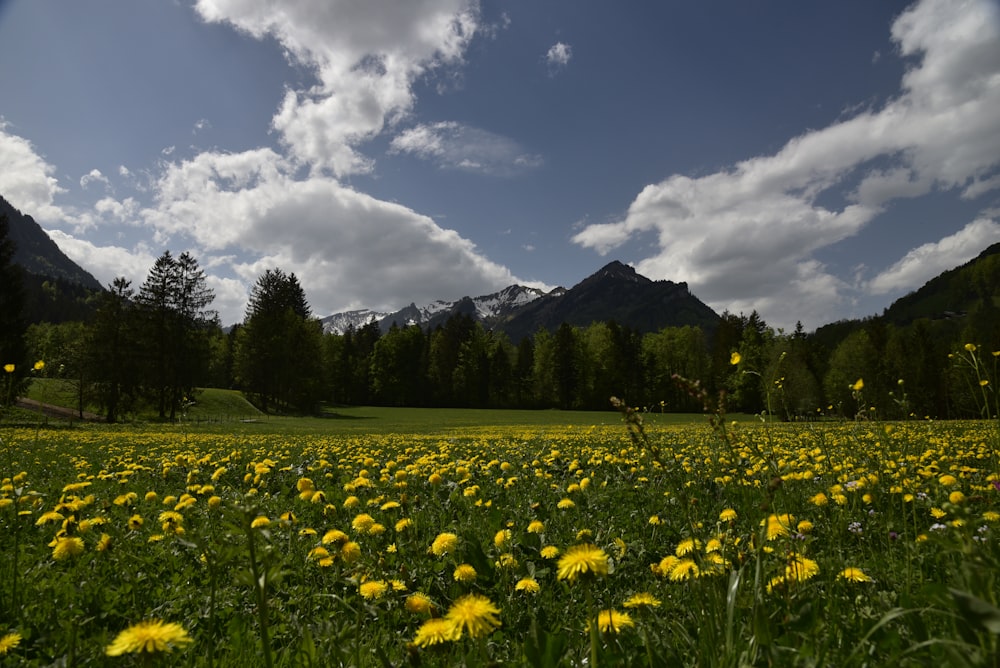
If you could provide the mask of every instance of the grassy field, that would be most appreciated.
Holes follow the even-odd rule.
[[[0,665],[365,666],[369,665],[686,666],[802,665],[845,666],[997,665],[1000,625],[1000,467],[996,423],[954,422],[767,424],[689,416],[647,415],[632,439],[620,414],[355,408],[325,418],[62,427],[0,425]]]

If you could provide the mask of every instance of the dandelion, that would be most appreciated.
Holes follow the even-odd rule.
[[[875,581],[862,570],[862,569],[855,567],[847,567],[837,577],[851,582],[866,583],[870,583]]]
[[[477,594],[468,594],[455,601],[450,608],[445,617],[458,631],[459,636],[464,630],[471,638],[476,638],[486,635],[502,625],[498,617],[500,611],[487,597]]]
[[[98,541],[96,548],[97,552],[106,552],[111,548],[112,540],[109,534],[103,532]]]
[[[632,596],[623,603],[623,607],[628,608],[654,607],[658,607],[661,605],[661,601],[651,594],[647,592],[641,592]]]
[[[418,629],[412,642],[419,647],[426,647],[458,640],[461,634],[461,629],[457,627],[449,620],[441,618],[433,618],[425,621]]]
[[[475,568],[468,564],[460,564],[454,571],[453,576],[455,581],[466,583],[472,582],[476,579],[477,575]]]
[[[700,570],[696,562],[691,559],[687,558],[678,560],[669,571],[668,576],[672,582],[678,582],[698,578],[700,574]]]
[[[941,486],[954,486],[958,482],[954,475],[947,474],[940,477],[938,481]]]
[[[251,528],[260,528],[268,526],[270,522],[269,518],[265,516],[257,516],[251,523]]]
[[[143,525],[143,519],[139,514],[134,514],[129,518],[128,523],[128,528],[133,531],[140,529]]]
[[[22,638],[20,634],[16,632],[12,632],[0,637],[0,656],[4,656],[8,654],[10,650],[18,646]]]
[[[634,622],[629,614],[610,609],[599,611],[597,619],[597,625],[601,632],[607,634],[615,634],[626,628],[634,627]],[[590,625],[588,622],[588,630]]]
[[[859,392],[863,389],[864,385],[863,379],[859,378],[855,383],[850,386],[850,389],[855,392]]]
[[[9,374],[14,372],[16,368],[14,364],[9,363],[4,365],[4,371]]]
[[[949,494],[949,502],[953,504],[958,505],[965,501],[966,498],[963,492],[957,490],[953,491]]]
[[[380,598],[385,594],[388,589],[388,585],[384,581],[376,580],[362,582],[359,587],[359,592],[362,597],[367,600],[375,600]]]
[[[528,533],[540,534],[545,532],[544,524],[541,521],[535,520],[530,522],[527,528]]]
[[[43,370],[45,366],[45,362],[42,360],[37,360],[32,368],[36,371],[40,371]]]
[[[367,533],[370,528],[375,524],[375,521],[370,514],[363,513],[356,516],[352,522],[352,528],[359,533]]]
[[[785,578],[789,580],[804,581],[810,579],[819,573],[819,566],[815,561],[798,554],[793,554],[787,563],[785,571]]]
[[[603,550],[592,544],[581,544],[569,548],[559,560],[557,575],[558,579],[568,579],[572,584],[578,576],[586,574],[607,575],[608,571],[608,556]]]
[[[774,540],[780,537],[786,536],[790,534],[790,528],[795,518],[789,514],[776,515],[772,514],[766,519],[766,537],[768,541]],[[761,521],[761,526],[765,526],[765,521]]]
[[[434,607],[433,603],[427,595],[421,592],[414,592],[407,597],[404,603],[404,608],[409,612],[413,614],[431,614]]]
[[[57,538],[53,545],[52,558],[58,561],[66,560],[77,556],[83,553],[84,549],[84,543],[81,538],[75,536],[71,537],[65,537]]]
[[[559,549],[554,546],[544,546],[540,552],[540,556],[545,559],[553,559],[559,555]]]
[[[527,577],[519,580],[515,585],[515,590],[532,594],[540,592],[540,584],[533,578]]]
[[[353,541],[349,541],[341,547],[340,556],[347,563],[352,563],[361,557],[361,549],[359,544]]]
[[[176,647],[180,647],[193,642],[183,627],[176,623],[167,623],[160,620],[147,620],[131,626],[120,633],[106,649],[105,653],[109,656],[120,656],[127,653],[144,654],[151,654],[159,652],[169,652]]]
[[[61,514],[54,511],[50,511],[41,515],[35,523],[37,527],[43,525],[53,522],[62,521],[66,518]]]
[[[432,543],[430,550],[435,556],[441,556],[453,552],[457,547],[459,540],[456,534],[448,532],[444,532],[439,534]]]
[[[574,508],[576,504],[571,499],[567,498],[562,498],[557,504],[557,508],[563,510],[570,509]]]
[[[701,547],[701,543],[699,540],[692,538],[686,538],[679,543],[675,551],[676,556],[681,557],[690,554]]]
[[[741,354],[735,351],[731,354],[730,363],[732,365],[738,365],[741,361]]]
[[[510,543],[512,536],[512,532],[508,529],[504,529],[497,532],[494,537],[494,546],[498,549],[503,549],[505,545]]]
[[[719,520],[723,522],[732,522],[736,520],[738,516],[736,511],[731,508],[726,508],[721,512],[719,516]]]
[[[339,546],[345,543],[349,540],[349,536],[345,533],[337,529],[331,529],[324,534],[320,542],[324,545],[334,544]]]

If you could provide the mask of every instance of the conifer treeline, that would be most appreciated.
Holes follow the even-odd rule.
[[[46,373],[75,380],[81,400],[99,403],[112,421],[142,405],[151,406],[164,418],[174,417],[200,386],[241,389],[254,404],[269,412],[311,413],[326,405],[379,405],[429,407],[608,409],[611,395],[654,411],[698,412],[703,406],[675,377],[697,380],[711,398],[725,392],[728,410],[757,413],[768,410],[784,419],[807,419],[821,414],[851,416],[872,411],[883,417],[978,417],[978,406],[968,391],[968,374],[949,356],[971,341],[989,351],[1000,346],[1000,312],[990,299],[963,318],[951,320],[919,319],[900,327],[875,318],[845,324],[832,346],[798,328],[789,334],[770,327],[756,314],[724,314],[710,340],[698,327],[670,327],[645,335],[612,321],[577,328],[564,324],[552,332],[542,329],[514,344],[504,334],[488,330],[468,315],[457,315],[429,332],[415,326],[394,326],[384,334],[375,323],[341,334],[325,333],[311,312],[297,278],[278,269],[265,272],[254,286],[243,323],[224,333],[210,309],[212,295],[194,258],[163,254],[138,292],[119,278],[102,297],[96,316],[88,323],[35,324],[28,329],[29,356],[47,360]],[[857,379],[863,379],[864,391],[856,391]]]

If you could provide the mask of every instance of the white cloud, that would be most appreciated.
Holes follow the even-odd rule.
[[[257,38],[273,36],[286,48],[292,59],[313,69],[319,82],[309,90],[289,90],[272,122],[293,158],[317,170],[327,170],[339,176],[372,170],[373,162],[356,150],[357,144],[380,133],[388,123],[398,120],[410,110],[414,101],[412,85],[416,79],[434,68],[460,63],[466,46],[477,32],[479,17],[477,5],[470,0],[370,0],[362,3],[349,0],[292,0],[278,4],[267,0],[199,0],[195,7],[206,21],[229,23]]]
[[[48,234],[68,257],[95,276],[104,285],[108,285],[116,278],[122,276],[131,281],[136,291],[145,279],[146,275],[156,258],[145,246],[141,244],[132,249],[112,245],[100,246],[57,229],[46,230]]]
[[[156,242],[172,248],[190,239],[203,266],[210,266],[215,255],[233,255],[232,270],[248,286],[267,268],[279,267],[297,274],[316,313],[325,314],[356,307],[398,308],[410,302],[484,294],[518,281],[507,269],[484,258],[470,241],[402,205],[378,200],[343,185],[333,178],[318,175],[296,180],[294,165],[267,148],[235,154],[205,153],[187,161],[168,165],[156,186],[156,205],[140,211],[139,218],[155,231]],[[227,312],[220,306],[223,318],[242,318],[242,304],[238,312]]]
[[[989,245],[1000,241],[1000,223],[992,219],[980,218],[968,224],[958,232],[942,239],[938,242],[925,244],[911,250],[904,257],[870,281],[867,288],[871,294],[880,295],[905,292],[924,283],[943,272],[963,264],[974,258]]]
[[[509,175],[538,167],[543,163],[541,157],[527,152],[516,142],[508,138],[480,129],[454,122],[441,122],[432,124],[422,124],[406,130],[394,137],[389,150],[394,153],[409,153],[421,158],[430,160],[445,168],[458,169],[496,175]]]
[[[920,59],[904,74],[900,95],[877,110],[868,110],[790,140],[775,154],[751,158],[725,170],[695,178],[677,174],[642,189],[620,221],[589,225],[572,237],[574,242],[604,254],[638,234],[655,234],[657,253],[637,263],[637,269],[650,277],[689,281],[695,293],[717,308],[758,310],[768,322],[789,328],[797,318],[810,327],[829,320],[830,304],[847,304],[855,295],[854,288],[833,278],[813,256],[816,251],[851,236],[886,210],[894,198],[924,196],[933,189],[960,189],[969,197],[1000,187],[995,171],[1000,162],[1000,34],[1000,10],[989,0],[957,4],[940,0],[923,0],[902,14],[892,26],[892,36],[903,55]],[[841,206],[832,203],[852,179],[859,179]],[[821,287],[828,312],[815,308]],[[817,313],[815,321],[802,314]]]
[[[550,47],[546,55],[546,60],[551,72],[567,66],[572,57],[572,46],[561,42],[558,42]]]
[[[79,183],[81,188],[86,189],[93,183],[100,183],[104,184],[105,188],[110,188],[110,182],[108,178],[101,173],[101,171],[95,168],[80,178]]]
[[[16,208],[41,221],[58,221],[62,215],[61,209],[53,204],[54,197],[65,190],[58,185],[57,180],[53,175],[55,168],[47,163],[28,140],[9,132],[7,123],[0,117],[0,163],[4,164],[0,172],[0,194]]]

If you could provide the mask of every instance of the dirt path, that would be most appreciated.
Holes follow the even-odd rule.
[[[18,398],[16,402],[17,406],[24,409],[35,411],[41,410],[46,416],[64,419],[75,420],[81,420],[80,413],[76,410],[49,404],[45,404],[32,399],[24,398]],[[82,419],[88,421],[103,422],[105,417],[84,410]]]

